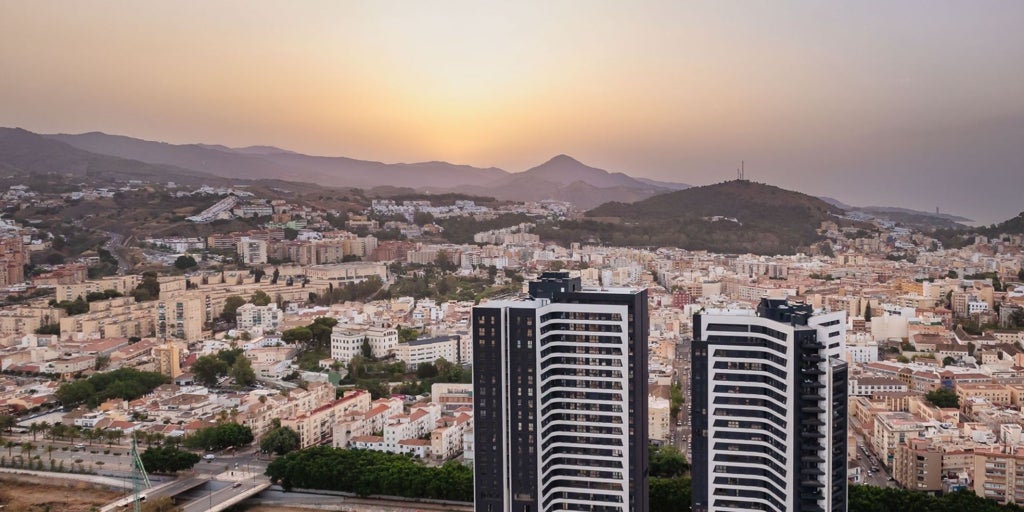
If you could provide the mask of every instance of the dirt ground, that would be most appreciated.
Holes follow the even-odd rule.
[[[99,507],[116,499],[120,494],[103,487],[81,482],[65,482],[18,475],[0,474],[0,510],[16,512],[42,512],[49,511],[72,512],[88,512],[94,507]]]

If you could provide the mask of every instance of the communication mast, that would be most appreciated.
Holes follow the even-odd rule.
[[[141,503],[142,501],[141,492],[152,487],[151,483],[146,472],[137,448],[136,438],[133,431],[131,439],[130,452],[132,471],[133,493],[133,508],[134,512],[141,512]]]

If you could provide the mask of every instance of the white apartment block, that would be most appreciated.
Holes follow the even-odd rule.
[[[849,379],[849,396],[870,396],[876,393],[899,392],[905,392],[909,391],[909,386],[904,382],[896,378],[880,377],[861,377]]]
[[[243,330],[249,330],[257,327],[263,331],[277,331],[283,320],[283,311],[279,309],[276,303],[271,303],[265,306],[258,306],[254,304],[248,303],[239,307],[236,312],[236,316],[237,328]]]
[[[241,237],[237,244],[237,252],[243,264],[263,264],[267,263],[267,253],[268,243],[264,240],[259,240],[248,237]]]
[[[396,352],[398,359],[406,363],[408,368],[413,369],[424,363],[432,363],[441,358],[456,364],[460,364],[460,338],[456,336],[442,336],[433,338],[420,339],[398,344]]]
[[[436,428],[431,433],[431,451],[430,456],[436,460],[448,460],[462,453],[465,432],[472,427],[472,416],[466,413],[460,413],[455,416],[448,416],[440,419]]]
[[[671,432],[670,403],[668,399],[661,398],[653,396],[648,396],[648,438],[652,440],[667,441]]]
[[[382,358],[394,353],[398,345],[398,333],[397,329],[373,327],[367,328],[339,324],[332,329],[331,342],[331,358],[342,363],[347,363],[352,357],[361,354],[363,342],[365,339],[369,344],[373,357]]]

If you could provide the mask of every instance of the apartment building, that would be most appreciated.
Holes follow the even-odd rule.
[[[693,507],[696,512],[712,512],[753,508],[778,512],[795,510],[841,512],[847,507],[847,365],[842,359],[846,324],[845,311],[817,315],[809,305],[781,300],[763,299],[755,310],[711,310],[694,315],[692,404],[693,460]]]
[[[414,369],[425,363],[433,363],[437,360],[442,358],[450,362],[460,364],[460,336],[442,336],[430,338],[424,338],[398,344],[395,350],[396,357],[407,364],[407,368]]]
[[[648,307],[647,292],[622,289],[584,290],[580,278],[571,278],[567,272],[546,272],[528,286],[532,300],[488,302],[473,308],[475,510],[482,512],[501,510],[515,512],[562,510],[647,511],[647,365]]]
[[[277,331],[281,326],[284,316],[284,312],[278,308],[277,304],[273,302],[265,306],[258,306],[251,303],[247,303],[239,307],[236,311],[236,325],[239,330],[249,330],[257,328],[263,331]]]
[[[326,443],[331,440],[334,430],[335,423],[341,418],[369,410],[371,399],[369,392],[362,390],[354,390],[345,393],[343,397],[326,404],[307,411],[301,411],[293,416],[281,419],[281,425],[295,430],[299,435],[302,448]]]

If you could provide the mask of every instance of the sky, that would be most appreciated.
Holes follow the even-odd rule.
[[[392,162],[439,160],[521,172],[563,152],[595,167],[656,179],[703,185],[734,178],[741,161],[746,161],[746,178],[858,205],[897,206],[959,214],[990,224],[1024,210],[1024,1],[806,1],[523,1],[501,3],[470,1],[181,1],[23,2],[0,0],[0,126],[15,126],[42,133],[103,132],[174,143],[204,143],[243,146],[265,144],[307,153]]]

